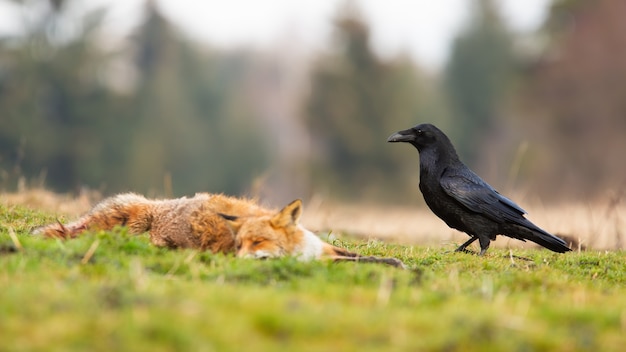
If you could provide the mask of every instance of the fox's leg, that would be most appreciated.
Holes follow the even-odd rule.
[[[334,261],[350,261],[354,262],[377,263],[381,263],[404,269],[407,269],[403,262],[397,259],[393,258],[389,258],[370,256],[362,256],[358,254],[339,247],[334,246],[327,244],[324,248],[324,255]]]
[[[340,256],[332,257],[329,258],[336,262],[343,261],[359,262],[368,263],[380,263],[390,265],[397,268],[406,269],[406,267],[404,263],[398,259],[394,258],[385,257],[365,256],[357,256],[351,257],[344,257]]]
[[[74,238],[86,230],[109,230],[117,226],[127,226],[132,234],[139,234],[149,230],[152,220],[153,202],[148,200],[141,196],[134,194],[121,194],[104,200],[98,204],[88,213],[77,220],[64,225],[59,222],[35,229],[32,233],[55,238]]]

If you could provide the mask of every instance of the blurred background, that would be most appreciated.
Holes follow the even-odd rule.
[[[626,180],[626,5],[623,0],[542,0],[350,1],[340,0],[282,1],[76,0],[0,0],[0,191],[10,192],[22,187],[43,187],[59,192],[77,193],[86,188],[106,194],[130,190],[154,196],[179,196],[202,191],[253,196],[278,204],[300,197],[306,200],[318,196],[339,201],[420,204],[417,151],[410,146],[385,143],[391,133],[426,121],[437,125],[450,136],[462,159],[499,190],[532,193],[543,202],[602,199],[622,194]]]

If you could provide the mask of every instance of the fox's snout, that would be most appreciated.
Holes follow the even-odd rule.
[[[273,250],[267,249],[251,249],[243,247],[237,251],[236,256],[241,258],[260,259],[265,259],[279,257],[283,255],[283,251],[278,248]]]
[[[245,252],[241,251],[237,253],[237,257],[251,259],[266,259],[270,258],[275,257],[275,255],[271,255],[273,254],[265,251],[261,251]]]

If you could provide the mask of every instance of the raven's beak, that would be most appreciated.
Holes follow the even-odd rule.
[[[411,130],[407,130],[403,131],[400,131],[391,135],[392,136],[388,137],[387,142],[395,143],[396,142],[409,142],[414,141],[415,138],[413,134],[408,132]]]

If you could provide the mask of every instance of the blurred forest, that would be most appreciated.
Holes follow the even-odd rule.
[[[78,0],[0,0],[9,3],[23,23],[19,35],[0,34],[0,190],[10,191],[25,183],[68,193],[92,188],[107,194],[129,190],[156,195],[177,196],[202,191],[252,195],[280,202],[319,195],[340,200],[391,202],[416,202],[419,197],[417,152],[408,146],[388,145],[385,138],[393,132],[424,122],[434,123],[448,133],[465,161],[497,188],[519,189],[535,193],[542,201],[594,199],[622,193],[626,179],[626,90],[626,2],[619,0],[555,0],[540,31],[522,36],[510,30],[493,0],[474,0],[470,17],[452,45],[450,56],[442,72],[429,72],[406,55],[389,58],[379,57],[370,45],[370,27],[358,9],[358,2],[347,2],[336,9],[333,32],[324,51],[306,59],[289,54],[289,50],[223,50],[190,39],[150,1],[146,1],[142,21],[127,38],[112,39],[103,29],[106,7],[86,12],[76,11]]]

